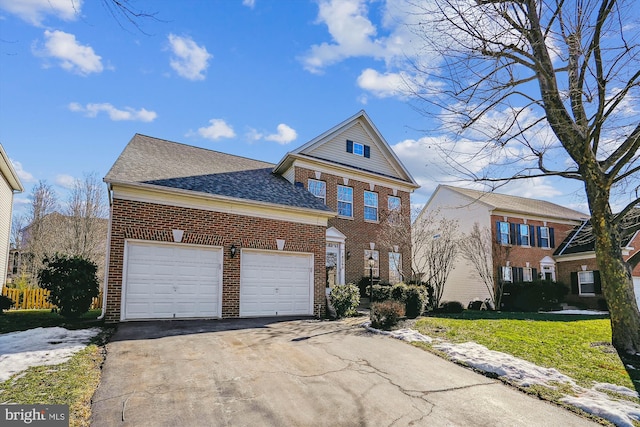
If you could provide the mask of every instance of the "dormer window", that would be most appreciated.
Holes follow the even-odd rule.
[[[360,143],[348,140],[346,142],[346,151],[353,154],[367,158],[370,158],[370,146]]]

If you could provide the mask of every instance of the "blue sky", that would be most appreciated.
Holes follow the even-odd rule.
[[[330,1],[234,0],[133,1],[132,7],[155,14],[155,19],[138,18],[139,30],[122,17],[115,19],[102,1],[59,0],[0,1],[0,142],[16,167],[26,191],[15,197],[15,211],[24,212],[31,187],[40,179],[52,184],[63,201],[73,180],[93,171],[102,178],[133,135],[138,133],[276,163],[287,153],[364,108],[422,188],[414,193],[413,205],[424,204],[438,183],[459,184],[430,146],[446,143],[447,135],[433,130],[437,127],[414,108],[415,103],[398,88],[406,80],[407,58],[415,58],[420,44],[413,39],[396,7],[400,0],[334,0]],[[579,185],[539,179],[530,182],[522,181],[503,187],[502,192],[549,200],[587,212]]]

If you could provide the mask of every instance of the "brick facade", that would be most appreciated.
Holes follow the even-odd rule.
[[[370,242],[376,243],[375,250],[379,251],[380,280],[389,281],[389,253],[394,249],[381,246],[379,235],[383,226],[383,221],[372,222],[364,220],[364,191],[372,191],[370,183],[353,179],[349,179],[346,185],[353,188],[353,218],[336,217],[329,219],[328,226],[336,228],[346,236],[345,251],[349,254],[345,262],[345,283],[357,283],[365,274],[365,263],[364,258],[365,250],[370,250]],[[322,172],[318,180],[326,182],[326,204],[332,211],[337,211],[337,191],[338,185],[345,185],[343,177]],[[376,185],[372,190],[378,194],[378,219],[386,218],[388,196],[394,196],[393,188]],[[395,195],[401,199],[401,218],[408,230],[411,226],[410,209],[410,193],[398,190]],[[314,171],[300,167],[295,167],[295,182],[301,182],[308,190],[308,179],[318,179]],[[410,271],[411,255],[411,246],[406,244],[398,242],[402,265],[401,271]]]
[[[115,198],[112,205],[112,214],[106,318],[107,323],[120,321],[125,239],[136,239],[150,241],[173,242],[172,229],[184,229],[183,244],[209,245],[223,247],[222,318],[238,317],[240,305],[240,248],[277,250],[276,238],[286,240],[284,251],[312,253],[314,257],[314,315],[319,317],[325,315],[325,264],[326,230],[324,226],[237,215],[190,208],[124,200]],[[233,243],[238,249],[238,253],[234,258],[230,258],[230,248]]]

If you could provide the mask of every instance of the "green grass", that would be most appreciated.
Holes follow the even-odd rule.
[[[466,312],[455,315],[444,315],[421,318],[416,323],[415,328],[425,335],[456,343],[471,341],[481,344],[492,350],[504,352],[544,367],[554,368],[576,380],[579,385],[589,388],[596,382],[605,382],[623,386],[633,389],[640,389],[640,378],[640,369],[627,371],[623,363],[611,345],[611,330],[609,318],[589,316],[556,315],[533,313]]]
[[[5,333],[17,331],[22,331],[39,327],[52,327],[59,326],[68,329],[81,329],[93,327],[102,326],[103,321],[96,319],[101,313],[101,309],[91,310],[79,318],[71,320],[65,318],[60,315],[49,310],[20,310],[10,311],[0,314],[0,333]]]
[[[8,402],[22,404],[66,404],[70,407],[70,426],[89,426],[91,411],[91,399],[99,383],[104,356],[102,347],[107,340],[111,330],[107,328],[104,333],[99,335],[90,345],[70,358],[67,362],[58,365],[33,367],[0,384],[0,403]],[[58,326],[70,329],[77,329],[101,326],[103,322],[95,320],[101,310],[93,310],[78,319],[70,321],[56,313],[52,313],[48,310],[9,311],[0,317],[0,333],[19,331],[40,327],[51,327]]]

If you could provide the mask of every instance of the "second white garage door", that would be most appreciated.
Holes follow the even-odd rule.
[[[264,251],[242,250],[241,257],[240,304],[240,316],[245,317],[260,316],[313,315],[313,255],[302,253],[290,253],[271,251]]]
[[[123,320],[148,319],[220,317],[220,300],[222,273],[222,249],[197,246],[135,242],[127,242],[126,253],[123,311]]]

